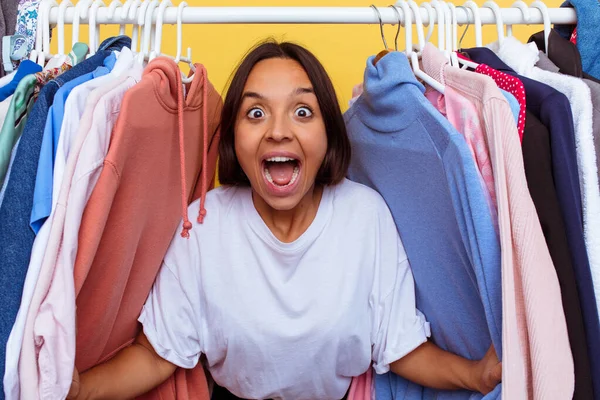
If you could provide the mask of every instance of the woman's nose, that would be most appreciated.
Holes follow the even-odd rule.
[[[291,125],[289,119],[285,116],[276,116],[272,118],[272,122],[267,136],[268,139],[276,141],[282,141],[291,139],[293,135],[291,129]]]

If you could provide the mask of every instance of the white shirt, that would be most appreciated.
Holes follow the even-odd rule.
[[[188,240],[176,234],[165,257],[164,262],[140,317],[146,336],[161,357],[181,367],[193,368],[202,353],[206,356],[208,367],[215,381],[239,397],[255,399],[341,399],[346,392],[352,377],[361,375],[368,369],[372,359],[377,373],[386,373],[391,363],[401,358],[426,341],[430,331],[423,315],[416,309],[414,283],[408,260],[390,212],[381,196],[370,188],[347,180],[339,185],[325,188],[316,217],[307,230],[295,242],[283,243],[272,234],[254,207],[250,187],[220,187],[208,193],[206,200],[207,215],[202,226],[195,221]],[[189,207],[197,213],[198,201]]]
[[[575,136],[576,152],[582,204],[584,238],[589,259],[596,300],[600,305],[600,190],[594,143],[593,130],[593,108],[590,89],[581,79],[561,74],[543,70],[534,66],[539,58],[539,50],[534,42],[525,45],[512,37],[506,37],[501,46],[496,44],[493,49],[504,62],[521,75],[528,77],[545,84],[564,94],[568,99],[572,111]]]

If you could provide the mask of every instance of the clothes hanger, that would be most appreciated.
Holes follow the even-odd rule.
[[[115,17],[116,9],[118,8],[122,8],[123,4],[118,0],[114,0],[109,4],[108,9],[108,16],[111,20]],[[119,35],[124,35],[126,26],[125,24],[120,24],[119,33]]]
[[[58,14],[57,33],[58,55],[66,55],[65,50],[65,16],[67,7],[73,7],[73,3],[69,0],[62,0],[59,6]]]
[[[174,6],[170,0],[163,0],[160,4],[158,9],[155,34],[154,45],[149,55],[148,60],[151,61],[158,56],[161,55],[162,35],[163,30],[164,18],[165,13],[168,6]]]
[[[403,8],[405,19],[406,45],[405,53],[410,60],[414,75],[432,87],[440,93],[444,93],[444,85],[441,84],[421,70],[419,65],[418,54],[413,50],[412,41],[412,17],[410,9],[410,4],[403,0],[404,1],[398,1],[396,4]],[[419,41],[419,48],[422,53],[426,41],[420,39],[424,37],[422,19],[419,11],[415,15],[415,18]],[[400,23],[400,15],[394,6],[396,11],[399,23]]]
[[[154,27],[153,20],[152,22],[154,10],[159,6],[160,2],[159,0],[151,0],[146,11],[145,16],[145,20],[143,34],[143,43],[141,48],[143,57],[143,60],[147,60],[149,57],[151,49],[152,35]]]
[[[137,19],[138,13],[138,9],[142,7],[143,2],[140,0],[133,0],[130,5],[128,11],[127,9],[128,14],[128,18],[132,21],[133,28],[132,29],[132,40],[131,49],[134,54],[137,53],[137,47],[139,36],[140,27],[138,17]]]
[[[63,0],[58,7],[58,53],[54,56],[50,58],[43,70],[48,70],[61,67],[68,59],[68,57],[65,53],[64,49],[65,45],[64,30],[64,21],[67,7],[74,5],[68,0]],[[49,21],[44,20],[43,25],[44,30],[43,35],[43,50],[46,58],[48,58],[50,51],[50,32]],[[47,15],[49,19],[49,11]]]
[[[143,63],[144,59],[144,32],[147,28],[145,25],[146,12],[152,0],[147,0],[149,1],[141,3],[139,10],[137,10],[137,17],[136,15],[137,20],[139,39],[139,50],[135,57],[139,63]]]
[[[41,21],[42,27],[37,29],[36,34],[37,38],[36,41],[36,48],[38,48],[37,62],[42,68],[51,57],[50,40],[50,26],[49,21],[50,11],[52,7],[58,7],[58,3],[54,0],[43,0],[38,9],[38,21]],[[40,39],[40,45],[38,46],[37,39]]]
[[[501,10],[495,2],[490,0],[486,2],[481,6],[485,8],[490,8],[494,14],[495,19],[498,38],[498,45],[502,45],[504,38],[504,28],[502,14]]]
[[[373,61],[373,65],[376,65],[379,60],[389,53],[387,42],[385,38],[383,26],[383,23],[381,15],[378,9],[373,3],[370,7],[374,9],[376,13],[378,20],[379,20],[380,30],[381,37],[384,45],[384,50],[383,50],[378,53]]]
[[[408,0],[407,3],[411,10],[415,18],[416,29],[417,35],[418,45],[417,49],[418,51],[417,55],[419,56],[421,55],[426,42],[424,35],[424,31],[422,19],[419,6],[414,0]],[[428,8],[433,11],[431,7]],[[413,52],[415,48],[413,45]],[[431,14],[429,18],[432,18]]]
[[[462,65],[462,69],[470,68],[475,69],[480,65],[468,59],[466,59],[458,56],[456,52],[460,48],[462,48],[462,41],[464,37],[467,32],[470,25],[469,11],[473,11],[472,10],[463,6],[458,6],[456,7],[464,9],[467,16],[467,25],[459,41],[457,50],[453,52],[457,57],[458,65]]]
[[[412,13],[410,8],[406,1],[401,0],[396,2],[396,5],[392,7],[398,19],[398,29],[396,39],[396,41],[400,30],[401,22],[401,17],[397,7],[398,5],[402,10],[404,18],[405,34],[405,49],[404,51],[407,57],[413,52],[412,31]],[[396,46],[397,49],[397,43]]]
[[[398,39],[401,27],[401,24],[397,24],[397,29],[394,41],[394,50],[397,51],[398,51]],[[395,8],[394,6],[390,5],[389,8],[392,8],[396,11],[394,12],[398,12]]]
[[[449,6],[446,2],[442,0],[438,0],[444,12],[444,16],[445,22],[444,21],[445,31],[445,42],[444,53],[446,57],[450,62],[451,66],[457,67],[457,64],[454,63],[452,56],[452,43],[453,39],[452,30],[452,18],[451,11]]]
[[[436,0],[432,0],[431,5],[435,8],[437,20],[438,32],[438,49],[444,52],[445,50],[445,15],[442,7],[440,3]]]
[[[476,47],[482,47],[482,28],[481,17],[478,5],[474,1],[470,0],[464,3],[464,7],[471,10],[474,16],[475,38],[476,43]]]
[[[534,1],[531,5],[532,8],[536,8],[541,11],[543,21],[544,29],[544,34],[545,54],[548,55],[548,51],[549,47],[548,45],[549,37],[551,29],[551,23],[549,15],[547,6],[543,2],[539,1]]]
[[[518,0],[510,6],[513,8],[518,8],[521,10],[523,17],[524,21],[527,23],[529,22],[531,17],[530,15],[530,11],[527,5],[524,1],[520,0]],[[513,36],[512,25],[512,24],[508,25],[507,23],[506,28],[507,37],[508,36]]]
[[[77,65],[81,60],[85,59],[85,55],[87,54],[89,48],[88,45],[82,42],[79,42],[79,36],[81,19],[86,15],[88,7],[91,3],[91,0],[79,0],[75,6],[75,11],[73,20],[72,35],[72,49],[69,55],[71,59],[73,65]]]
[[[456,6],[452,3],[446,3],[450,9],[451,19],[451,28],[452,38],[450,51],[451,61],[453,66],[460,69],[460,66],[456,52],[458,49],[458,23],[457,19]]]
[[[428,28],[428,32],[426,37],[425,42],[429,42],[434,31],[435,23],[434,24],[435,18],[435,14],[434,10],[430,4],[426,2],[424,2],[419,6],[425,8],[428,14],[429,20]]]
[[[97,12],[100,7],[107,7],[102,0],[94,0],[89,10],[89,20],[88,24],[89,26],[89,50],[88,58],[95,54],[99,47],[98,38],[100,37],[100,33],[99,24],[97,24]]]
[[[191,47],[187,47],[187,58],[183,58],[181,55],[182,49],[183,32],[183,28],[182,19],[183,9],[188,6],[187,2],[183,1],[178,5],[177,12],[177,53],[174,62],[178,64],[183,61],[187,63],[192,73],[189,77],[185,77],[182,71],[182,83],[187,84],[192,82],[195,76],[196,68],[192,61],[192,51]]]

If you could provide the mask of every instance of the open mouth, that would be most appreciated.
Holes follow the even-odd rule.
[[[282,188],[291,187],[298,179],[300,171],[300,164],[298,160],[294,158],[282,156],[277,156],[273,157],[269,157],[263,161],[263,170],[266,180],[277,188]]]

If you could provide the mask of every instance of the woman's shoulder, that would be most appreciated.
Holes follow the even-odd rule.
[[[341,182],[333,187],[333,203],[335,208],[347,208],[355,211],[364,210],[371,210],[375,212],[387,211],[388,209],[387,205],[381,195],[375,190],[367,186],[357,182],[352,181],[348,179],[345,179]]]

